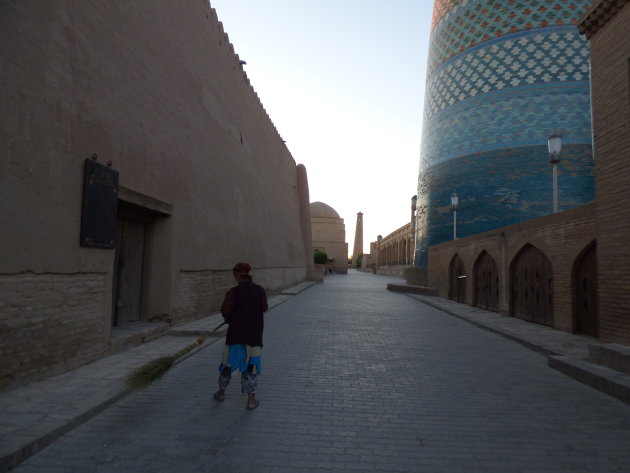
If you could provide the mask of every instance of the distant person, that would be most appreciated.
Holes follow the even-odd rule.
[[[233,275],[238,284],[227,292],[221,307],[221,312],[225,321],[229,325],[220,368],[219,389],[213,396],[216,401],[222,402],[225,398],[225,391],[230,382],[232,371],[241,370],[241,391],[248,394],[247,409],[252,410],[259,406],[259,402],[255,397],[258,376],[261,372],[261,353],[263,345],[262,337],[264,326],[264,318],[263,313],[268,310],[267,298],[264,288],[252,282],[252,278],[249,274],[251,267],[248,263],[237,263],[233,269]]]

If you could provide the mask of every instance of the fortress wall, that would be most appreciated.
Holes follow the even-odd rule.
[[[5,66],[0,71],[0,112],[3,124],[0,134],[0,247],[0,331],[0,386],[59,366],[70,367],[93,359],[107,350],[112,323],[115,250],[79,247],[84,161],[93,154],[119,172],[120,199],[149,216],[144,251],[141,320],[158,316],[171,319],[175,324],[216,311],[226,288],[233,284],[229,270],[238,260],[251,263],[254,278],[272,292],[305,280],[307,259],[300,213],[298,176],[295,162],[252,87],[217,16],[206,0],[143,2],[83,0],[26,0],[0,4],[0,52]],[[41,356],[34,356],[29,340],[38,340]]]

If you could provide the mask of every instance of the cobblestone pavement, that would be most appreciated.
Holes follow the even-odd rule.
[[[407,296],[385,290],[389,278],[352,271],[348,276],[335,275],[271,310],[267,316],[258,409],[248,412],[236,377],[228,390],[225,403],[216,403],[210,396],[216,390],[217,370],[222,344],[216,343],[173,368],[164,379],[142,391],[131,394],[15,468],[16,473],[253,472],[259,473],[374,472],[550,472],[630,472],[630,406],[577,382],[548,367],[545,357],[499,335],[483,330]]]

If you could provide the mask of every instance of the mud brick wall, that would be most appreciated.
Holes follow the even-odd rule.
[[[93,360],[107,348],[109,337],[108,325],[112,319],[104,320],[103,309],[108,305],[105,300],[108,288],[104,274],[25,274],[0,276],[0,292],[3,296],[0,300],[0,387],[27,380],[35,380],[40,372],[58,372]]]
[[[179,287],[176,304],[177,310],[173,314],[176,323],[205,316],[218,312],[224,296],[228,289],[236,284],[231,271],[195,271],[193,272],[184,272],[180,273]]]

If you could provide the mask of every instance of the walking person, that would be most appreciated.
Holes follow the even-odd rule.
[[[261,373],[261,353],[263,345],[262,337],[264,326],[264,318],[263,313],[268,310],[267,298],[264,288],[254,283],[250,275],[251,267],[248,263],[237,263],[233,269],[233,275],[238,284],[230,289],[226,294],[221,308],[221,312],[228,327],[227,335],[220,368],[219,389],[213,396],[216,401],[222,402],[225,398],[225,391],[230,382],[232,371],[241,370],[241,391],[248,394],[247,409],[252,410],[259,406],[259,402],[255,396],[258,378]]]

